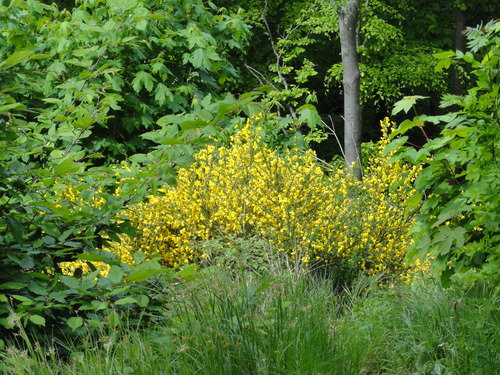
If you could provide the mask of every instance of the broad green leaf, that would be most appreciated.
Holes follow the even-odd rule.
[[[33,323],[40,326],[45,326],[46,322],[45,318],[39,315],[34,314],[36,315],[31,315],[29,316],[29,320]]]
[[[29,298],[28,298],[24,296],[16,295],[12,295],[12,299],[13,298],[19,301],[24,305],[33,305],[35,302]]]
[[[13,104],[1,105],[0,108],[0,113],[9,112],[7,111],[14,110],[24,110],[26,106],[20,103],[11,103]]]
[[[120,266],[112,265],[108,273],[108,277],[114,285],[115,284],[120,283],[123,278],[124,272],[123,274],[123,270]]]
[[[83,319],[80,317],[72,317],[68,319],[67,323],[70,329],[71,328],[73,332],[74,331],[83,325]]]
[[[407,212],[408,212],[413,209],[413,208],[418,207],[421,202],[422,198],[422,194],[418,192],[417,192],[407,199],[405,203]]]
[[[152,268],[148,269],[142,269],[134,271],[125,279],[128,282],[138,282],[146,280],[156,275],[166,272],[166,270],[162,269],[155,269]]]
[[[38,283],[32,280],[30,280],[30,282],[28,284],[28,291],[29,289],[32,293],[43,296],[47,296],[49,293],[46,287],[41,285]]]
[[[138,301],[134,298],[132,297],[124,297],[126,298],[122,298],[114,302],[115,305],[134,304],[138,303],[136,302]]]
[[[138,251],[138,252],[133,253],[133,256],[132,254],[135,263],[138,264],[142,263],[147,258],[146,254],[143,253]]]
[[[385,154],[395,151],[399,149],[405,144],[408,139],[408,137],[406,136],[402,136],[404,137],[401,137],[391,141],[384,149],[383,152]]]
[[[427,98],[422,96],[415,95],[413,96],[408,96],[404,97],[401,101],[396,102],[392,111],[392,116],[393,116],[402,111],[406,113],[415,105],[417,100]]]
[[[62,161],[54,167],[54,173],[57,175],[62,176],[78,172],[83,166],[83,164],[74,162],[71,158],[67,158]]]
[[[145,30],[148,24],[148,21],[144,19],[142,20],[141,20],[136,23],[135,24],[135,28],[141,31]]]
[[[180,125],[181,129],[185,131],[187,130],[198,129],[206,125],[206,123],[202,121],[198,120],[185,120],[187,121],[183,121]]]
[[[155,93],[155,99],[158,103],[159,105],[163,105],[167,100],[170,101],[174,101],[174,96],[170,89],[162,83],[160,83],[156,86]],[[158,120],[159,121],[162,119]]]
[[[142,308],[146,308],[149,303],[150,299],[147,295],[140,295],[135,297],[137,301],[137,305]]]
[[[62,100],[61,99],[53,98],[43,98],[42,101],[53,104],[61,104],[62,102]]]
[[[87,275],[82,279],[81,286],[81,290],[86,291],[94,287],[97,283],[97,278],[100,272],[101,271],[97,270]]]
[[[150,92],[152,91],[154,86],[154,82],[156,82],[156,79],[147,72],[142,70],[136,73],[134,80],[133,78],[132,85],[133,89],[138,93],[141,91],[142,87],[146,88],[146,90]]]
[[[91,326],[95,328],[100,328],[104,327],[104,323],[98,320],[94,319],[90,319],[86,322]]]
[[[40,226],[40,227],[43,231],[45,233],[51,236],[52,238],[52,242],[55,243],[55,238],[57,238],[61,235],[60,230],[60,226],[53,222],[47,221],[48,222],[43,222]],[[49,244],[48,241],[51,241],[46,237],[43,239],[47,238],[46,243]]]
[[[8,282],[0,284],[0,289],[10,289],[14,290],[21,289],[27,287],[27,284],[18,282]]]
[[[450,66],[452,62],[452,60],[451,58],[447,58],[439,61],[434,68],[435,73],[436,72],[439,72],[443,70],[444,69],[448,69]]]
[[[25,239],[24,237],[25,235],[25,229],[23,225],[14,217],[12,215],[6,214],[5,218],[13,236],[18,243],[24,243]]]
[[[142,80],[143,71],[139,71],[135,76],[133,80],[132,81],[132,87],[136,93],[139,93],[143,85]]]
[[[115,311],[111,311],[108,316],[108,320],[111,327],[116,328],[120,323],[120,315]]]
[[[455,52],[450,50],[448,51],[446,51],[438,53],[433,54],[433,57],[437,59],[445,59],[451,57],[455,55]]]
[[[201,48],[196,49],[192,54],[188,56],[188,61],[193,64],[195,68],[199,69],[212,70],[212,61],[216,61],[220,59],[219,55],[215,52],[215,47],[211,46],[205,49]]]
[[[60,275],[59,278],[61,282],[70,288],[74,289],[78,289],[80,287],[80,283],[78,279],[74,277],[65,275]]]
[[[186,280],[191,280],[195,279],[198,275],[198,270],[196,266],[192,265],[187,265],[177,272],[175,276],[179,278],[182,278]]]
[[[307,123],[307,124],[310,129],[314,129],[318,126],[317,125],[321,123],[321,118],[318,113],[315,107],[309,104],[306,104],[298,109],[299,118],[299,122],[303,122]]]
[[[43,60],[52,58],[52,56],[48,54],[44,53],[40,54],[31,55],[30,58],[32,60]]]
[[[0,65],[12,66],[20,63],[26,60],[31,57],[34,53],[33,51],[17,51],[19,52],[15,52],[7,58],[4,63]]]

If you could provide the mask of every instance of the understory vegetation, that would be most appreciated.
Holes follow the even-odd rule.
[[[373,108],[368,141],[362,144],[361,166],[346,165],[335,122],[340,117],[318,101],[316,75],[333,91],[342,79],[341,61],[319,64],[327,44],[339,49],[336,22],[338,2],[317,0],[308,16],[303,0],[293,0],[283,18],[276,16],[278,0],[261,11],[259,0],[249,1],[247,11],[203,0],[66,0],[61,2],[0,0],[0,305],[0,374],[324,374],[493,375],[500,369],[500,77],[500,22],[492,21],[466,30],[467,50],[443,50],[446,40],[427,46],[402,23],[413,13],[413,4],[380,0],[365,3],[361,8],[362,104]],[[254,38],[266,35],[271,45],[256,53],[253,67],[244,61],[255,49]],[[453,82],[463,85],[460,93],[444,94],[453,68]],[[331,140],[338,142],[338,156],[321,150]],[[388,57],[388,45],[398,43],[402,56]],[[439,110],[425,114],[438,95],[442,96]],[[394,102],[410,90],[433,96],[411,95]],[[463,15],[465,3],[448,5]],[[259,71],[272,65],[273,78]],[[375,8],[387,10],[384,20]],[[477,7],[486,13],[494,6]],[[416,62],[408,67],[398,61]],[[357,179],[352,170],[363,171]]]
[[[276,259],[264,274],[249,273],[245,268],[256,264],[243,256],[233,258],[232,266],[236,273],[230,273],[218,267],[210,267],[191,274],[189,281],[167,282],[151,282],[149,294],[163,306],[157,312],[125,310],[115,317],[112,309],[102,310],[105,324],[97,330],[85,329],[73,339],[30,336],[19,323],[19,335],[2,348],[2,373],[11,374],[279,374],[494,374],[500,361],[498,349],[500,321],[498,294],[485,285],[477,285],[465,291],[460,288],[444,289],[433,280],[425,279],[410,285],[404,284],[388,289],[381,289],[376,277],[358,277],[348,289],[341,291],[322,270],[299,274],[285,269]],[[238,243],[241,254],[248,254],[260,246],[251,240]]]

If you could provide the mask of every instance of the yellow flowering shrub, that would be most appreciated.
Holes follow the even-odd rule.
[[[135,238],[123,236],[122,241],[113,245],[114,251],[126,262],[132,263],[131,252],[140,251],[149,255],[160,255],[166,265],[173,266],[184,263],[197,262],[204,257],[200,243],[205,240],[230,236],[261,237],[270,240],[278,250],[287,254],[293,261],[301,263],[345,263],[369,273],[388,272],[392,274],[404,273],[403,260],[406,248],[410,241],[408,230],[411,224],[411,217],[405,213],[403,202],[412,191],[410,183],[417,173],[417,169],[401,164],[387,164],[390,155],[382,155],[382,150],[388,141],[389,120],[382,122],[384,136],[379,145],[379,155],[367,169],[362,183],[353,179],[341,168],[328,175],[317,165],[313,152],[288,151],[281,153],[268,147],[259,134],[259,117],[252,117],[240,131],[233,136],[229,147],[209,146],[196,155],[194,164],[179,171],[176,187],[165,188],[160,195],[150,196],[148,201],[131,206],[126,213],[141,233]]]
[[[102,196],[102,188],[89,189],[83,184],[80,186],[68,186],[56,192],[60,207],[65,206],[70,206],[75,209],[80,211],[85,210],[86,206],[101,208],[106,204],[106,200]],[[58,264],[64,274],[72,276],[76,269],[81,268],[83,273],[90,273],[91,271],[87,261],[77,260],[76,261],[66,262],[62,262]],[[100,270],[101,275],[106,276],[109,270],[109,266],[102,262],[91,262],[96,268]],[[86,197],[82,197],[82,191],[88,191],[89,193]]]
[[[392,130],[392,125],[387,117],[381,124],[382,132],[382,137],[377,146],[378,148],[376,155],[365,169],[362,182],[345,177],[342,183],[348,192],[345,203],[348,208],[347,217],[343,218],[344,231],[342,240],[338,242],[337,249],[351,262],[356,262],[361,268],[371,274],[386,272],[390,274],[405,274],[404,260],[407,248],[410,244],[412,239],[409,229],[412,225],[412,216],[406,212],[404,203],[406,199],[415,193],[412,184],[419,171],[418,167],[400,163],[389,163],[392,153],[383,154],[383,150],[389,142],[389,135]]]

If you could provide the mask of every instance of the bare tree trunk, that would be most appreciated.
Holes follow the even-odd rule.
[[[361,180],[362,176],[361,163],[361,145],[362,123],[360,97],[360,82],[359,59],[357,48],[357,35],[360,5],[360,0],[349,0],[346,4],[339,9],[339,21],[343,74],[344,104],[344,149],[347,169]]]

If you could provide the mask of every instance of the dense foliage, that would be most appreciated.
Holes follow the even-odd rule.
[[[433,264],[446,282],[453,274],[468,282],[484,279],[498,283],[500,275],[499,265],[500,257],[500,160],[499,156],[500,138],[500,82],[498,73],[500,68],[500,24],[497,20],[476,29],[469,29],[467,33],[470,52],[464,53],[451,51],[437,56],[442,59],[439,66],[450,66],[453,60],[462,61],[472,67],[475,84],[463,97],[448,95],[443,98],[442,107],[457,106],[460,110],[441,116],[419,116],[403,122],[394,134],[403,134],[413,128],[423,128],[426,123],[445,124],[438,138],[431,139],[419,150],[409,148],[399,156],[418,165],[424,165],[424,169],[415,182],[415,187],[419,193],[412,198],[410,204],[416,205],[421,196],[425,197],[415,226],[412,230],[416,241],[409,253],[409,259],[424,258],[429,252],[434,258]],[[410,109],[417,99],[409,97],[399,103],[395,110]],[[409,138],[405,136],[392,143],[396,147]]]
[[[196,126],[185,129],[176,126],[177,145],[186,147],[162,149],[162,170],[100,167],[139,150],[150,151],[145,147],[150,140],[137,137],[153,127],[160,117],[188,109],[194,97],[207,95],[235,76],[227,57],[230,50],[241,48],[248,28],[238,19],[216,14],[199,1],[78,1],[71,11],[33,0],[26,2],[3,2],[0,8],[0,71],[2,78],[0,94],[0,323],[5,327],[14,327],[8,316],[43,326],[56,316],[63,317],[89,302],[89,289],[96,286],[92,276],[83,285],[78,279],[65,283],[59,265],[78,256],[86,260],[113,260],[110,254],[99,255],[109,239],[124,231],[134,232],[121,214],[125,206],[141,199],[158,181],[171,179],[173,166],[190,162],[190,145],[203,136]],[[108,288],[120,281],[116,277],[112,283],[104,281],[98,288]],[[64,195],[72,188],[75,199]],[[100,203],[81,205],[82,201]],[[115,183],[121,181],[119,193]]]
[[[26,2],[13,2],[1,12],[0,26],[4,31],[0,40],[0,58],[13,66],[3,78],[4,88],[9,87],[11,99],[22,104],[8,109],[15,112],[29,107],[27,120],[36,119],[38,123],[36,134],[45,145],[45,155],[60,159],[64,154],[64,149],[71,145],[73,151],[82,151],[73,158],[77,160],[90,154],[103,153],[110,160],[145,149],[148,143],[138,135],[154,128],[158,117],[188,110],[193,97],[220,92],[222,86],[235,79],[236,72],[227,58],[231,51],[241,49],[249,31],[239,18],[219,14],[212,4],[206,5],[199,1],[148,1],[130,0],[126,1],[79,1],[72,11],[34,1]]]

